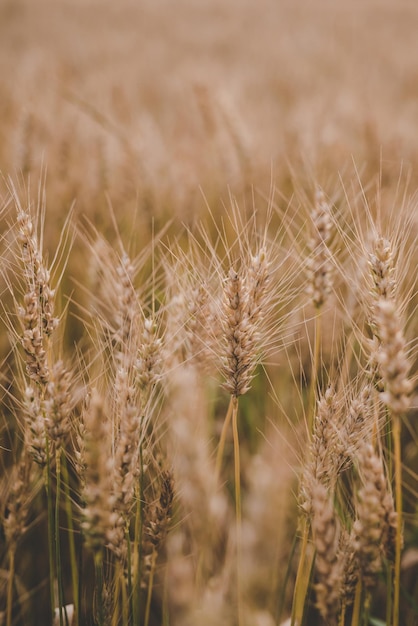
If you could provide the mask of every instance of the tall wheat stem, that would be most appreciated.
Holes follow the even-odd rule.
[[[116,565],[114,574],[115,586],[114,596],[116,600],[112,618],[112,626],[117,626],[120,624],[123,626],[128,626],[130,623],[131,614],[130,607],[130,600],[127,591],[124,579],[123,567],[119,561]],[[120,613],[117,609],[119,601],[120,603],[121,609]]]
[[[291,626],[298,626],[302,623],[305,603],[307,595],[313,563],[313,556],[307,561],[307,552],[309,541],[310,525],[306,517],[303,521],[301,553],[299,560],[295,586],[292,610]],[[322,322],[321,309],[318,309],[315,318],[314,343],[314,350],[308,401],[308,437],[312,438],[316,403],[316,397],[320,356]]]
[[[62,473],[65,496],[65,504],[68,529],[69,550],[73,596],[74,612],[72,622],[72,626],[77,626],[79,622],[79,580],[75,542],[72,504],[70,496],[69,475],[65,453],[62,460]]]
[[[338,622],[338,626],[344,626],[345,624],[346,605],[346,604],[345,600],[342,604],[342,606]]]
[[[134,551],[135,567],[133,585],[133,626],[141,626],[140,613],[140,589],[142,558],[142,543],[141,539],[143,530],[143,509],[141,500],[143,491],[143,448],[141,442],[139,454],[140,462],[140,474],[137,489],[136,513],[135,518],[134,545]]]
[[[222,429],[217,453],[215,469],[216,483],[218,482],[220,474],[225,446],[226,438],[229,426],[230,425],[233,411],[234,400],[234,396],[231,396],[228,408],[223,425]]]
[[[361,602],[363,588],[362,590],[362,583],[361,578],[359,578],[356,589],[353,608],[351,626],[359,626],[360,622]]]
[[[56,450],[56,490],[55,511],[54,524],[55,546],[55,561],[58,595],[58,605],[60,626],[64,626],[64,621],[63,617],[64,609],[62,575],[60,541],[60,535],[59,530],[60,526],[59,519],[60,497],[61,485],[61,450],[60,448]]]
[[[308,521],[304,518],[303,523],[302,537],[301,554],[299,560],[294,592],[291,619],[291,626],[302,626],[304,611],[310,579],[310,575],[313,563],[313,556],[307,561],[307,552],[310,528]]]
[[[386,613],[386,622],[387,626],[394,626],[396,619],[393,623],[392,618],[397,611],[395,608],[396,604],[395,600],[395,596],[399,595],[396,591],[396,576],[398,552],[398,534],[401,527],[399,524],[399,515],[398,513],[395,541],[395,562],[387,567],[387,584]],[[388,459],[387,463],[388,467],[388,475],[395,478],[395,510],[398,510],[398,502],[396,482],[397,466],[396,460],[393,459],[396,454],[395,435],[395,429],[394,422],[396,418],[394,419],[391,433],[391,426],[390,411],[386,408],[385,433],[385,438],[387,449],[387,453]],[[378,419],[376,415],[375,425],[376,423],[374,436],[377,437]],[[399,548],[399,559],[401,553]],[[400,541],[402,545],[402,536]]]
[[[401,448],[401,417],[396,413],[393,417],[393,434],[394,456],[395,490],[395,504],[397,516],[395,555],[394,574],[394,588],[393,615],[392,626],[399,626],[400,590],[401,553],[402,547],[402,526],[403,522],[402,507],[402,471]]]
[[[236,526],[237,546],[237,595],[238,617],[238,622],[239,626],[243,623],[242,618],[242,610],[240,594],[241,588],[241,551],[242,547],[241,543],[242,527],[241,493],[240,472],[240,451],[239,444],[238,421],[238,399],[235,395],[231,397],[232,413],[232,423],[234,450],[234,467],[235,489]]]
[[[46,437],[46,453],[47,463],[44,469],[44,482],[47,500],[48,522],[48,546],[49,568],[50,597],[51,607],[51,614],[54,615],[55,609],[55,598],[54,575],[54,549],[55,545],[54,524],[54,514],[52,498],[50,465],[49,442],[48,437]]]

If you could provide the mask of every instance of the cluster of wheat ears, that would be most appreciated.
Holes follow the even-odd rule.
[[[368,625],[413,625],[418,619],[416,571],[417,531],[416,488],[417,432],[412,420],[416,369],[416,240],[418,229],[416,204],[406,196],[390,208],[378,199],[370,203],[360,187],[353,197],[315,186],[284,209],[272,194],[259,210],[239,207],[233,199],[223,214],[173,236],[168,229],[154,235],[149,246],[133,256],[116,227],[112,243],[91,224],[68,214],[55,250],[43,239],[49,212],[41,184],[36,198],[10,179],[1,214],[2,345],[8,345],[2,366],[0,517],[0,623],[119,626],[232,624],[237,626]],[[72,283],[68,268],[71,255],[83,248],[86,267]],[[82,329],[75,343],[68,329],[75,323]]]

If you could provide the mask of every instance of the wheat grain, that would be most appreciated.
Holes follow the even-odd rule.
[[[369,589],[376,585],[378,575],[383,569],[383,555],[389,555],[395,547],[389,543],[394,540],[394,529],[396,525],[396,515],[394,511],[393,499],[390,491],[381,458],[375,452],[371,444],[366,443],[358,449],[357,460],[362,483],[357,495],[356,513],[357,518],[353,525],[352,538],[354,548],[364,586]]]
[[[404,413],[409,408],[410,400],[409,396],[412,390],[412,384],[408,377],[410,367],[406,353],[406,346],[399,314],[396,304],[390,300],[381,299],[376,303],[375,312],[375,321],[380,342],[375,358],[378,364],[385,390],[381,394],[382,400],[386,403],[393,413],[398,415]]]
[[[312,235],[308,245],[310,254],[307,260],[308,282],[308,294],[311,296],[314,306],[318,309],[322,307],[326,301],[332,290],[332,275],[333,271],[332,256],[329,246],[332,238],[333,226],[331,215],[331,208],[325,197],[324,192],[318,187],[315,192],[315,197],[314,206],[310,215],[312,226]]]
[[[225,354],[222,365],[222,372],[225,379],[224,386],[232,396],[237,397],[244,394],[249,390],[260,347],[260,325],[264,312],[268,275],[268,262],[265,249],[261,249],[251,260],[248,267],[238,272],[231,268],[224,285],[224,296],[222,320],[225,348]]]
[[[341,562],[338,557],[340,534],[339,523],[334,508],[332,497],[325,486],[317,481],[312,488],[312,530],[316,552],[315,561],[315,568],[317,581],[315,585],[316,597],[316,604],[325,622],[331,626],[337,624],[337,618],[340,610],[341,598],[342,575]]]

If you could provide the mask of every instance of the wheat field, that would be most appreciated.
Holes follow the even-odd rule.
[[[411,0],[258,0],[153,0],[1,0],[0,5],[0,626],[418,626],[418,469],[417,380],[418,96],[418,6]]]

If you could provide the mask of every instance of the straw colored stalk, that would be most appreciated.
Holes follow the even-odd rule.
[[[221,361],[221,368],[224,379],[224,387],[231,395],[230,405],[224,423],[219,444],[216,468],[217,479],[219,474],[227,429],[231,419],[234,445],[235,506],[236,510],[237,575],[238,621],[240,626],[243,622],[241,594],[241,497],[240,474],[240,454],[238,424],[238,398],[249,390],[255,367],[260,357],[261,339],[261,325],[264,320],[267,288],[269,276],[269,264],[264,246],[256,255],[251,257],[247,267],[243,266],[239,274],[231,267],[224,286],[224,296],[221,320],[225,351]]]

